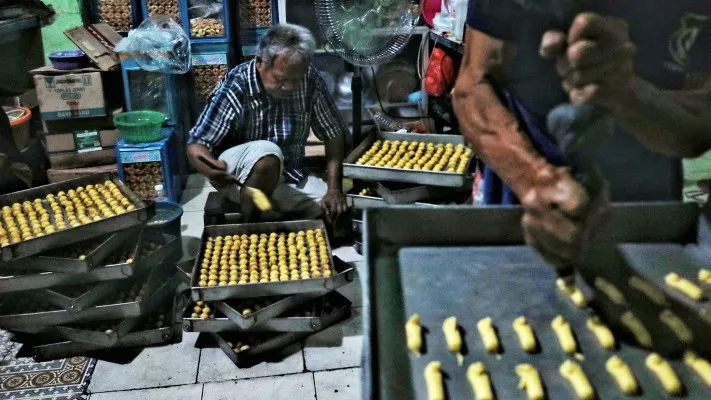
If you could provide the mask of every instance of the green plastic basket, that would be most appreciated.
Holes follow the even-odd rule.
[[[161,131],[161,127],[166,117],[164,113],[153,111],[144,110],[146,111],[133,111],[121,113],[114,117],[114,124],[118,129],[121,136],[127,143],[141,143],[158,141],[162,138]]]

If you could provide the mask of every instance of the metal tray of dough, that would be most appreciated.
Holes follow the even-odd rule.
[[[42,291],[42,295],[47,302],[71,312],[79,312],[94,305],[108,296],[116,292],[124,284],[121,280],[98,283],[89,287],[84,287],[79,289],[84,289],[81,294],[74,297],[72,291],[74,286],[46,289]],[[87,284],[79,284],[84,286]]]
[[[560,313],[570,321],[585,359],[578,359],[601,399],[622,398],[614,382],[605,370],[604,363],[613,353],[602,349],[584,325],[589,312],[575,308],[555,290],[556,273],[533,250],[523,245],[520,221],[522,210],[517,207],[499,207],[475,208],[453,207],[433,209],[401,207],[386,210],[376,209],[367,210],[365,220],[367,269],[364,289],[370,301],[364,311],[365,351],[365,397],[389,399],[426,399],[423,371],[427,362],[438,359],[446,376],[445,385],[450,398],[470,398],[474,395],[465,375],[467,366],[474,361],[483,361],[489,370],[498,399],[523,398],[514,369],[515,365],[522,362],[531,363],[539,369],[550,399],[575,397],[571,389],[559,374],[558,367],[566,359],[550,326],[551,319]],[[699,216],[697,205],[670,203],[616,205],[613,209],[614,218],[599,236],[613,243],[623,243],[618,246],[638,270],[643,268],[641,262],[650,249],[669,250],[674,247],[677,256],[683,252],[690,259],[699,260],[691,253],[700,252],[708,255],[711,233],[709,216]],[[645,398],[655,399],[666,398],[659,384],[643,364],[648,352],[625,343],[615,352],[630,365],[638,379]],[[441,328],[442,320],[456,315],[464,333],[465,367],[458,367],[454,356],[448,352]],[[405,345],[404,322],[413,313],[419,313],[426,330],[424,355],[419,359],[410,355]],[[476,328],[476,322],[487,315],[493,317],[504,349],[500,358],[485,352]],[[534,328],[540,347],[539,353],[530,355],[520,350],[517,338],[511,326],[513,319],[525,315]],[[681,361],[670,361],[686,387],[686,398],[706,399],[711,397],[711,392]],[[694,264],[681,262],[678,257],[668,257],[675,263],[653,264],[655,268],[690,272],[685,269]]]
[[[342,262],[334,263],[332,251],[323,221],[318,220],[310,221],[295,221],[232,225],[208,226],[204,228],[199,253],[194,265],[191,278],[192,301],[210,301],[230,299],[305,293],[324,294],[340,287],[353,280],[355,271],[353,267]],[[334,268],[334,274],[327,278],[314,278],[294,281],[251,283],[218,287],[198,287],[198,273],[204,256],[205,246],[208,237],[240,234],[258,234],[276,232],[294,232],[311,229],[322,230],[328,250],[331,268]]]
[[[456,135],[424,134],[408,134],[377,132],[366,137],[360,145],[343,161],[343,176],[371,181],[384,181],[405,182],[424,185],[456,188],[464,186],[472,179],[469,175],[456,173],[401,169],[360,165],[355,163],[371,146],[377,140],[417,141],[437,144],[439,143],[465,144],[464,136]],[[473,155],[466,169],[468,171],[471,166]]]
[[[235,365],[249,365],[270,353],[276,352],[291,344],[304,339],[315,332],[314,328],[301,332],[236,332],[210,333],[223,351]],[[328,315],[322,316],[320,330],[325,329],[338,323],[350,317],[350,305]],[[239,342],[246,343],[251,343],[250,348],[243,351],[236,352],[233,347]]]
[[[433,199],[455,194],[459,191],[458,189],[446,188],[432,186],[377,182],[375,190],[387,204],[409,204],[424,200]],[[471,185],[472,181],[468,181],[470,185],[466,185],[461,189],[471,189]]]
[[[210,319],[192,318],[184,318],[184,329],[187,331],[210,332],[231,331],[241,331],[249,329],[256,324],[261,323],[282,314],[287,311],[301,305],[318,296],[317,294],[308,293],[288,296],[252,298],[253,299],[216,301],[208,304],[221,313],[221,318]],[[246,308],[253,309],[258,302],[261,308],[245,316],[243,310]],[[186,316],[191,316],[191,310],[186,310]],[[226,318],[229,324],[222,324]],[[245,305],[242,307],[238,307],[240,303]]]
[[[169,235],[150,232],[144,234],[132,229],[123,249],[107,257],[105,265],[96,267],[85,273],[64,273],[52,272],[27,274],[24,270],[14,275],[0,276],[0,293],[6,293],[86,283],[125,279],[133,276],[144,268],[154,266],[180,251],[180,242],[174,237]],[[143,255],[140,238],[144,237],[163,241],[164,245],[148,255]],[[119,259],[122,254],[121,251],[126,251],[125,258]],[[8,270],[3,273],[16,272]]]
[[[81,186],[100,183],[110,180],[117,186],[128,200],[135,206],[135,210],[118,215],[75,227],[73,227],[40,237],[27,240],[0,248],[0,266],[10,261],[31,256],[55,248],[64,246],[112,232],[116,232],[130,227],[139,225],[148,220],[154,215],[154,204],[150,202],[145,202],[139,198],[123,183],[112,173],[102,173],[38,187],[0,196],[0,207],[18,202],[40,198],[44,199],[49,193],[54,194]]]
[[[104,260],[123,245],[136,231],[127,229],[116,233],[112,233],[97,239],[90,239],[84,242],[76,243],[69,248],[57,249],[38,255],[25,258],[5,264],[4,268],[28,270],[36,270],[52,272],[81,273],[85,273],[96,267],[101,265]],[[87,248],[91,249],[83,259],[75,258],[71,258],[64,255],[69,251],[75,251],[76,248]]]
[[[50,360],[91,354],[93,352],[121,348],[135,348],[175,343],[179,343],[182,339],[182,332],[180,328],[179,315],[180,311],[175,312],[182,309],[182,305],[178,304],[179,294],[175,299],[174,306],[162,315],[169,315],[169,322],[162,327],[151,329],[141,325],[145,322],[145,317],[131,320],[134,326],[131,331],[119,336],[115,342],[109,345],[94,343],[86,343],[74,341],[54,341],[37,345],[32,348],[33,359],[38,362]],[[120,325],[128,321],[114,321]],[[185,302],[185,298],[179,301]]]
[[[0,315],[0,326],[4,329],[27,333],[40,333],[49,327],[87,321],[98,321],[138,317],[144,314],[147,310],[151,310],[156,304],[160,304],[175,288],[175,281],[180,278],[165,279],[171,275],[163,274],[151,274],[147,292],[152,294],[138,301],[110,304],[101,304],[76,313],[65,310],[50,309],[46,311],[23,313],[12,313]],[[3,312],[11,312],[15,310],[4,309]]]

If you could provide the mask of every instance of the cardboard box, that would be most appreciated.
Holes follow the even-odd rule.
[[[46,148],[48,153],[53,153],[73,151],[80,153],[86,153],[100,150],[103,148],[113,148],[120,137],[118,130],[114,129],[107,129],[103,130],[81,130],[67,133],[53,134],[49,134],[45,135]]]
[[[73,118],[86,118],[107,115],[107,111],[112,104],[116,104],[121,94],[120,85],[120,75],[116,73],[103,73],[97,68],[87,68],[69,71],[57,70],[50,66],[46,66],[32,71],[40,109],[41,118],[46,121]]]
[[[47,176],[50,183],[55,183],[100,173],[109,172],[117,173],[117,164],[110,164],[101,166],[85,168],[59,169],[51,168],[46,171]]]
[[[73,168],[80,168],[100,165],[104,165],[117,162],[114,148],[102,148],[101,150],[84,153],[75,152],[49,153],[48,156],[51,167],[56,169]]]
[[[100,117],[60,120],[42,121],[44,134],[52,134],[69,133],[77,131],[114,129],[113,117],[123,112],[123,107],[119,107],[110,112],[109,115]]]
[[[103,71],[107,71],[115,69],[121,64],[118,55],[114,52],[114,48],[122,38],[121,36],[108,25],[104,23],[99,23],[86,26],[79,26],[64,31],[65,35],[81,49],[94,63],[97,67]]]

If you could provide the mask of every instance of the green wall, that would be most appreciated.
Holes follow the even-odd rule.
[[[82,24],[79,4],[80,0],[44,0],[45,4],[51,5],[54,9],[56,13],[54,21],[51,25],[47,26],[42,29],[42,34],[45,56],[51,52],[56,51],[70,49],[76,49],[76,46],[65,36],[63,32],[68,29]]]

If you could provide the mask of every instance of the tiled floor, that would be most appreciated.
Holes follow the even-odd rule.
[[[238,368],[217,348],[199,348],[195,347],[198,333],[184,333],[182,344],[145,349],[130,363],[122,365],[99,360],[89,387],[90,400],[226,400],[230,399],[253,400],[271,400],[290,399],[347,400],[360,398],[360,372],[359,368],[362,340],[360,307],[361,303],[360,282],[354,282],[338,290],[354,303],[352,319],[311,336],[303,343],[297,343],[286,351],[288,355],[278,362],[265,362],[249,368]],[[182,231],[185,251],[196,253],[203,227],[203,207],[209,192],[213,190],[201,176],[192,175],[183,196],[184,214],[182,218]],[[334,254],[347,262],[355,262],[360,265],[361,257],[350,247],[334,249]]]

